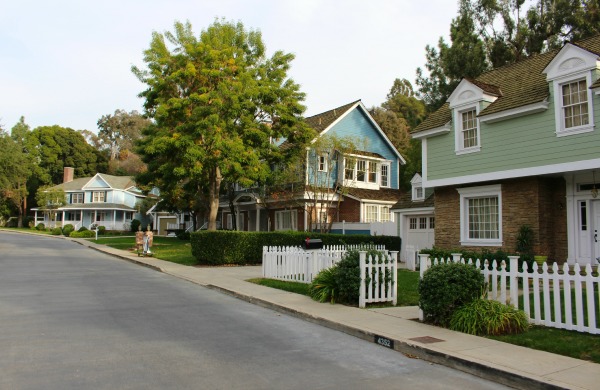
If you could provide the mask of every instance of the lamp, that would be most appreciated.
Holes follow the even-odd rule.
[[[591,194],[593,198],[597,198],[598,194],[598,190],[595,185],[595,171],[592,171],[593,177],[593,186],[591,192]]]

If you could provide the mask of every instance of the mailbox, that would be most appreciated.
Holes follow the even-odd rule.
[[[302,247],[305,249],[322,249],[323,245],[322,240],[320,239],[313,239],[307,238],[302,242]]]

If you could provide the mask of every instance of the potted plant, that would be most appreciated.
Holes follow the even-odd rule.
[[[526,225],[522,225],[519,229],[516,239],[516,250],[519,255],[521,260],[528,265],[530,269],[534,259],[533,252],[533,238],[534,236],[533,231],[530,226]]]

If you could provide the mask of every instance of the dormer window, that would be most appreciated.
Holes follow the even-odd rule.
[[[411,181],[412,189],[412,201],[420,201],[424,200],[425,196],[424,195],[424,190],[422,184],[422,179],[420,175],[419,174],[415,174],[415,175]]]
[[[561,137],[594,131],[593,100],[593,93],[589,87],[593,84],[592,79],[592,73],[600,67],[597,59],[598,55],[571,44],[566,44],[543,71],[547,76],[547,80],[551,85],[555,111],[556,136]]]
[[[480,135],[479,122],[477,118],[477,107],[470,107],[456,112],[456,120],[457,124],[456,127],[456,154],[462,154],[480,151]]]
[[[564,122],[564,126],[565,130],[570,128],[584,126],[589,124],[588,95],[588,90],[586,81],[585,79],[567,83],[561,85],[562,95],[562,107]]]
[[[472,109],[461,113],[461,130],[462,148],[466,149],[478,146],[477,122],[476,115],[476,110]]]

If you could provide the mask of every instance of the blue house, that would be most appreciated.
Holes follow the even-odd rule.
[[[362,102],[358,100],[305,119],[306,123],[319,134],[313,141],[299,170],[298,180],[279,193],[260,193],[254,189],[240,189],[232,202],[225,200],[220,204],[220,223],[225,228],[233,228],[233,220],[237,229],[246,231],[307,230],[327,230],[333,223],[342,222],[353,223],[393,222],[391,207],[400,199],[399,180],[399,169],[406,162],[372,117]],[[358,148],[341,150],[333,140],[352,140]],[[279,147],[294,147],[283,141]],[[231,203],[235,209],[235,213],[231,213]]]
[[[56,221],[51,221],[48,213],[44,212],[42,207],[34,208],[36,224],[43,223],[47,226],[72,224],[76,230],[83,226],[88,228],[93,224],[104,227],[108,230],[129,230],[132,219],[138,219],[143,223],[147,223],[146,219],[137,209],[137,203],[146,197],[136,187],[132,177],[128,176],[116,176],[98,173],[94,176],[74,179],[74,168],[65,166],[63,183],[54,187],[64,190],[66,197],[66,204],[56,210]]]

